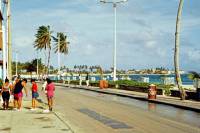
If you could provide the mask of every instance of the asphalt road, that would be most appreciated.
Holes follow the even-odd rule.
[[[160,115],[152,111],[146,110],[133,105],[126,104],[117,100],[116,97],[108,96],[103,95],[105,94],[95,94],[85,91],[77,89],[62,87],[56,87],[55,106],[54,110],[58,113],[61,118],[67,122],[76,133],[200,133],[200,128],[196,125],[188,124],[179,120],[173,119],[169,119]],[[155,105],[149,105],[149,109],[153,109]],[[45,98],[44,93],[39,95]]]

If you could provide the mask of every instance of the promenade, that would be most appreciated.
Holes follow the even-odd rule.
[[[2,107],[0,110],[0,133],[72,133],[71,129],[61,120],[60,119],[54,112],[50,113],[43,113],[43,110],[47,108],[46,104],[40,103],[36,111],[30,111],[31,103],[31,99],[29,98],[24,98],[23,103],[23,107],[21,111],[15,111],[11,109],[9,110],[2,110]],[[12,109],[12,104],[11,107]]]

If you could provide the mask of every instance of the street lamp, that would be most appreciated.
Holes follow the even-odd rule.
[[[58,36],[58,49],[57,53],[58,59],[58,78],[61,79],[61,55],[62,51],[60,51],[61,49],[61,45],[63,42],[63,40],[61,38],[61,34],[63,33],[64,37],[66,33],[66,38],[67,36],[67,32],[61,32],[59,32],[57,38]],[[70,42],[65,42],[68,43]],[[66,39],[66,41],[67,41],[67,40]]]
[[[60,44],[61,46],[60,39],[60,34],[58,34],[58,53],[57,51],[58,57],[58,74],[60,79],[61,70],[60,66],[61,68],[61,64],[60,57],[61,59],[60,54]]]
[[[39,61],[38,56],[38,50],[37,52],[37,81],[39,78],[39,68],[38,59]]]
[[[108,4],[112,4],[114,9],[114,45],[113,60],[113,80],[116,81],[117,80],[116,77],[116,58],[117,54],[116,50],[117,44],[117,24],[116,20],[117,14],[117,4],[119,4],[127,2],[129,0],[114,1],[112,1],[100,0],[101,3]]]
[[[16,74],[15,72],[16,77],[18,74],[18,55],[19,51],[17,49],[12,51],[16,52],[15,53],[15,63],[16,67],[15,65],[16,72],[15,70]]]

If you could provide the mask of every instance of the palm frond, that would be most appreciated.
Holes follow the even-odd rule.
[[[67,54],[68,54],[68,52],[69,46],[68,48],[69,42],[67,40],[67,36],[63,33],[62,32],[58,32],[57,35],[57,37],[53,37],[55,44],[54,50],[56,50],[53,52],[57,53],[58,52],[58,48],[61,48],[59,49],[60,53]]]
[[[196,79],[200,79],[200,74],[194,71],[190,71],[188,77],[188,78],[192,80]]]
[[[47,48],[51,49],[51,37],[52,31],[50,31],[50,26],[41,26],[37,29],[37,33],[35,34],[35,38],[36,38],[34,42],[34,47],[37,49],[47,49]]]

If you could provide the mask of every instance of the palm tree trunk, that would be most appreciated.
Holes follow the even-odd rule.
[[[47,49],[49,50],[48,53],[48,58],[47,71],[47,77],[49,74],[50,62],[51,49],[52,48]]]
[[[47,60],[46,49],[44,52],[44,57],[45,55],[44,59],[45,63],[44,62],[44,67],[42,71],[42,75],[45,75],[47,73],[46,70],[47,63],[46,58]]]
[[[182,12],[183,4],[184,0],[180,0],[178,11],[176,23],[176,27],[175,40],[175,46],[174,61],[175,72],[176,78],[176,82],[180,91],[180,97],[183,101],[184,100],[186,95],[185,96],[185,91],[182,87],[182,83],[180,74],[179,65],[179,51],[180,37],[180,33],[179,35],[180,29],[180,23]]]

